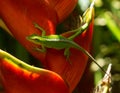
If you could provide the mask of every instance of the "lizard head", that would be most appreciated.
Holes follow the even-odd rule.
[[[35,44],[40,44],[40,40],[41,42],[40,38],[41,36],[34,34],[31,35],[26,37],[27,40]]]

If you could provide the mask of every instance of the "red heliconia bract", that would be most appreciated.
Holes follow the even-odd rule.
[[[70,93],[72,92],[78,83],[83,73],[86,66],[88,57],[80,51],[76,49],[71,48],[70,51],[71,52],[69,60],[71,61],[71,64],[67,61],[65,56],[64,55],[64,50],[47,49],[47,52],[45,53],[34,51],[34,48],[39,46],[32,43],[30,43],[27,39],[26,41],[26,37],[32,34],[41,34],[41,32],[35,28],[33,24],[36,23],[38,24],[46,31],[47,35],[56,33],[56,31],[55,29],[57,24],[64,20],[71,12],[74,8],[77,2],[77,0],[31,0],[0,0],[0,16],[7,26],[15,38],[28,50],[31,54],[42,62],[46,68],[53,71],[58,73],[59,75],[63,77],[63,78],[68,84],[70,88]],[[88,29],[83,33],[77,37],[75,39],[76,44],[77,43],[88,51],[90,50],[91,41],[92,41],[93,21],[92,21]],[[67,35],[63,35],[66,36],[67,38]]]
[[[79,0],[45,0],[48,1],[50,5],[54,8],[57,14],[58,18],[58,22],[61,22],[72,12],[76,5],[78,1]]]
[[[34,56],[38,59],[44,64],[45,60],[44,62],[45,57],[45,53],[41,53],[33,50],[35,49],[33,48],[37,47],[36,45],[31,43],[27,40],[26,41],[26,37],[32,34],[41,34],[41,31],[39,31],[35,28],[33,24],[36,23],[40,25],[46,32],[48,34],[54,34],[56,33],[55,29],[57,24],[59,23],[69,15],[72,11],[77,3],[77,0],[33,0],[0,0],[0,16],[9,29],[13,35],[28,51]]]

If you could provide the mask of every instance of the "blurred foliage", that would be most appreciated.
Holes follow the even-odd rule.
[[[95,14],[95,25],[94,29],[93,46],[93,52],[94,56],[98,61],[98,63],[106,69],[109,63],[112,63],[112,72],[111,70],[112,76],[112,93],[120,93],[120,0],[96,0],[95,9],[96,13]],[[101,71],[94,68],[95,74],[95,83],[99,81],[97,79],[103,76],[101,73]],[[92,67],[94,67],[93,64]]]
[[[93,37],[92,50],[91,52],[101,66],[105,69],[106,69],[109,63],[112,63],[112,72],[111,70],[112,76],[112,93],[120,93],[120,0],[96,0],[95,5],[95,20],[94,33]],[[34,64],[36,66],[42,67],[41,66],[37,60],[31,56],[15,39],[8,34],[1,28],[0,29],[0,49],[2,49],[10,53],[20,59],[30,64]],[[93,62],[90,66],[88,63],[88,67],[84,74],[84,76],[87,75],[86,80],[88,80],[88,82],[93,79],[94,83],[96,85],[101,78],[102,78],[104,74]],[[76,13],[76,9],[80,12],[77,14],[82,14],[86,9],[89,5],[91,1],[87,0],[79,0],[78,4],[76,8],[74,12],[75,13]],[[64,28],[64,24],[70,23],[68,22],[70,21],[65,21],[65,23],[59,25],[58,24],[57,31],[62,34],[61,30],[62,32]],[[79,86],[75,89],[74,93],[88,93],[83,91],[85,90],[83,89],[82,88],[83,92],[78,91],[80,86],[78,85]],[[71,22],[75,20],[77,18],[72,19],[70,19],[71,17],[69,19]],[[89,85],[86,81],[86,87],[89,87]],[[34,61],[32,60],[36,60],[34,63],[30,63]],[[82,78],[82,82],[83,80],[84,82],[85,78]],[[88,75],[92,77],[88,77],[87,73]],[[70,15],[71,16],[73,17],[74,16]],[[70,24],[69,24],[70,26],[72,25]],[[73,27],[72,29],[74,29]],[[67,30],[69,30],[68,28]]]

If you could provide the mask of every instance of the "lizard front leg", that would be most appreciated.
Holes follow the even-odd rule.
[[[44,52],[42,53],[46,52],[46,48],[45,47],[41,45],[41,48],[38,47],[34,48],[34,50],[40,52]]]
[[[42,32],[41,36],[45,36],[46,35],[46,31],[36,23],[34,23],[34,27],[41,31]]]

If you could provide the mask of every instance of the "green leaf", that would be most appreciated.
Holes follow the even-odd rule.
[[[117,25],[116,23],[111,16],[109,12],[106,12],[104,15],[105,21],[106,19],[106,24],[109,29],[119,42],[120,42],[120,29]]]

